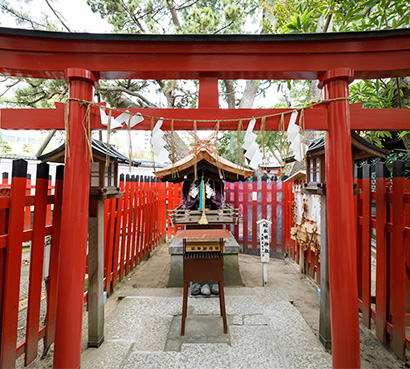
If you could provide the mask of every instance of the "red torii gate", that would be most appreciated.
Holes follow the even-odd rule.
[[[348,104],[349,84],[353,79],[394,77],[410,75],[410,30],[381,31],[356,33],[284,35],[152,35],[74,34],[20,30],[0,28],[0,71],[6,75],[58,79],[64,79],[70,83],[68,125],[70,141],[70,156],[66,158],[61,236],[60,270],[57,321],[55,341],[54,366],[60,368],[80,367],[81,354],[81,332],[84,276],[87,236],[90,157],[86,145],[86,133],[82,123],[87,109],[73,99],[92,101],[93,89],[100,79],[200,79],[200,100],[198,109],[139,109],[143,114],[166,118],[162,129],[170,129],[170,121],[174,119],[174,130],[192,129],[192,124],[177,119],[212,120],[198,124],[198,129],[212,129],[216,121],[220,120],[220,130],[237,129],[237,122],[223,122],[223,119],[243,119],[279,113],[289,110],[218,109],[217,79],[319,79],[329,103],[305,111],[305,129],[327,130],[326,149],[329,243],[329,267],[331,291],[331,308],[333,364],[335,368],[347,368],[360,367],[355,236],[350,140],[350,130],[410,129],[410,111],[406,109],[385,110],[379,109],[363,110],[360,106]],[[64,129],[64,105],[57,105],[55,109],[2,109],[1,114],[1,129]],[[279,126],[279,116],[266,119],[265,130],[276,130]],[[92,108],[91,129],[103,129],[99,122],[97,108]],[[405,305],[393,307],[393,322],[405,316]],[[16,355],[1,345],[2,364],[6,363],[9,355]],[[150,129],[150,122],[144,121],[134,129]],[[7,324],[7,314],[18,314],[15,309],[3,313],[3,324]],[[404,325],[393,324],[393,329],[404,329]],[[396,341],[395,345],[404,351],[404,344]],[[396,273],[405,273],[404,268]]]

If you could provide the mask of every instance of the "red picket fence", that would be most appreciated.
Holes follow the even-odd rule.
[[[383,342],[391,341],[392,350],[400,359],[405,360],[405,349],[410,350],[410,339],[406,334],[406,326],[410,325],[410,217],[410,181],[405,179],[404,172],[404,162],[398,161],[393,164],[391,179],[390,173],[382,163],[377,164],[374,173],[376,177],[372,187],[372,174],[371,167],[367,165],[357,171],[357,183],[362,193],[356,197],[357,225],[357,259],[359,302],[359,307],[362,313],[362,323],[370,329],[371,320],[375,321],[376,335]]]
[[[401,359],[405,360],[405,349],[410,350],[410,338],[406,333],[406,327],[410,325],[410,180],[404,177],[404,162],[397,161],[393,164],[392,173],[382,163],[378,163],[373,170],[368,164],[356,170],[356,182],[361,193],[355,197],[355,211],[357,218],[357,249],[358,303],[363,324],[369,328],[373,319],[377,337],[384,343],[391,342],[392,351]],[[291,209],[293,198],[291,182],[285,184],[285,238],[286,252],[299,264],[299,248],[295,241],[290,239],[290,227],[292,226]],[[316,270],[320,271],[320,263],[316,263]],[[309,255],[305,254],[305,262],[308,263]],[[313,277],[311,267],[309,275]],[[316,277],[319,283],[318,273]]]
[[[169,238],[177,232],[177,230],[181,228],[181,226],[174,225],[173,228],[171,224],[172,215],[171,211],[175,209],[178,205],[182,204],[182,183],[172,184],[174,183],[167,183],[167,237]]]
[[[167,206],[172,209],[181,203],[181,184],[176,184],[159,182],[155,177],[126,176],[126,181],[121,174],[120,181],[120,186],[123,196],[117,199],[111,199],[105,200],[104,209],[104,217],[105,229],[104,238],[105,242],[104,253],[104,266],[105,290],[109,293],[117,285],[117,280],[120,281],[152,251],[166,235],[175,232],[170,226],[167,216]]]
[[[23,160],[14,160],[12,178],[10,185],[5,173],[0,188],[0,333],[0,367],[14,367],[17,358],[24,354],[24,366],[28,365],[37,357],[39,340],[44,339],[44,349],[48,349],[54,341],[57,307],[57,280],[59,256],[59,242],[64,166],[57,167],[55,186],[52,187],[48,172],[49,166],[44,163],[38,164],[36,184],[32,185],[27,178],[27,162]],[[104,271],[105,289],[109,294],[115,286],[120,281],[165,238],[167,230],[172,233],[167,217],[167,203],[170,210],[181,202],[181,185],[158,182],[155,178],[127,176],[127,181],[122,176],[120,184],[123,194],[120,198],[106,200],[104,206]],[[22,242],[31,241],[29,266],[24,266]],[[45,255],[45,236],[51,236],[50,255],[48,259]],[[24,269],[29,269],[28,278],[21,274]],[[48,269],[48,277],[43,276],[43,269]],[[26,330],[17,329],[24,325]]]
[[[294,200],[294,195],[292,191],[293,182],[284,182],[285,206],[284,204],[285,210],[284,232],[285,248],[285,252],[294,260],[299,264],[299,246],[296,241],[291,239],[290,230],[294,226],[292,218],[292,204]]]
[[[252,181],[254,182],[245,182],[225,183],[225,201],[233,205],[234,208],[239,208],[241,216],[238,225],[232,226],[228,226],[236,239],[240,245],[242,253],[255,254],[259,254],[258,228],[256,222],[261,219],[266,219],[272,222],[271,229],[271,254],[280,257],[285,253],[284,242],[284,233],[282,229],[284,222],[284,194],[282,182]]]
[[[38,165],[35,189],[35,195],[31,195],[31,188],[27,189],[27,162],[23,160],[15,160],[13,164],[12,179],[11,185],[6,184],[5,179],[1,188],[0,197],[0,310],[1,317],[0,326],[1,337],[0,346],[0,367],[14,367],[16,358],[25,353],[25,366],[37,358],[38,341],[43,338],[46,350],[54,340],[56,308],[58,260],[63,174],[63,166],[58,166],[54,194],[50,193],[48,172],[49,168],[48,164],[42,163]],[[29,280],[27,301],[20,301],[21,285],[22,244],[31,240]],[[46,293],[46,306],[42,303],[44,291],[42,287],[45,237],[52,235]],[[27,306],[25,317],[25,334],[18,334],[19,308],[22,302]],[[30,208],[34,209],[32,222]],[[40,312],[46,318],[40,321]],[[51,204],[54,208],[51,221]]]

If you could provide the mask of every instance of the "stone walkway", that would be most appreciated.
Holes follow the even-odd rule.
[[[105,341],[99,349],[88,349],[82,353],[81,369],[112,368],[158,368],[213,368],[267,368],[271,369],[300,368],[306,369],[331,368],[332,359],[330,354],[326,352],[296,308],[289,301],[289,297],[285,289],[274,287],[239,287],[237,288],[225,288],[228,319],[228,334],[223,334],[222,319],[219,314],[219,298],[189,298],[186,325],[186,333],[184,337],[179,336],[182,310],[182,288],[127,288],[125,296],[114,311],[110,314],[105,324]]]

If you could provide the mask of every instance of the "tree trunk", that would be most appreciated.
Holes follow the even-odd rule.
[[[173,0],[167,0],[167,4],[168,8],[170,11],[173,23],[177,32],[181,30],[181,25],[175,7]]]
[[[247,80],[246,83],[245,89],[241,100],[238,107],[241,108],[251,108],[253,105],[256,95],[258,89],[258,85],[253,81],[251,80]]]
[[[224,83],[226,88],[228,107],[230,109],[234,109],[235,107],[235,90],[234,85],[232,80],[224,80]]]

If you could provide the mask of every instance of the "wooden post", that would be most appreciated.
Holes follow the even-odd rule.
[[[368,328],[370,328],[371,322],[371,247],[371,174],[370,165],[366,164],[363,168],[362,191],[361,195],[362,199],[362,255],[361,259],[362,265],[362,308],[361,306],[362,314],[362,323]]]
[[[405,208],[404,203],[405,161],[395,161],[393,164],[393,186],[392,207],[394,210],[392,216],[393,224],[392,229],[391,240],[392,248],[391,252],[392,260],[391,265],[395,266],[391,270],[392,287],[391,292],[392,334],[392,342],[393,352],[403,361],[405,357],[406,318],[405,301],[405,294],[406,290],[405,286],[406,278],[406,245],[404,241],[405,223],[405,218],[404,214]]]
[[[377,163],[376,166],[376,247],[377,251],[376,256],[376,297],[376,336],[384,343],[386,343],[387,300],[387,294],[388,286],[387,282],[388,270],[387,235],[387,197],[386,184],[385,182],[388,175],[388,171],[384,163]]]
[[[88,264],[88,347],[94,347],[98,348],[104,341],[104,199],[90,199],[89,220],[89,241]]]
[[[331,327],[330,304],[329,268],[328,261],[329,261],[328,252],[327,218],[327,204],[326,195],[322,193],[321,197],[320,232],[320,308],[319,331],[319,338],[324,347],[327,349],[331,349]]]

